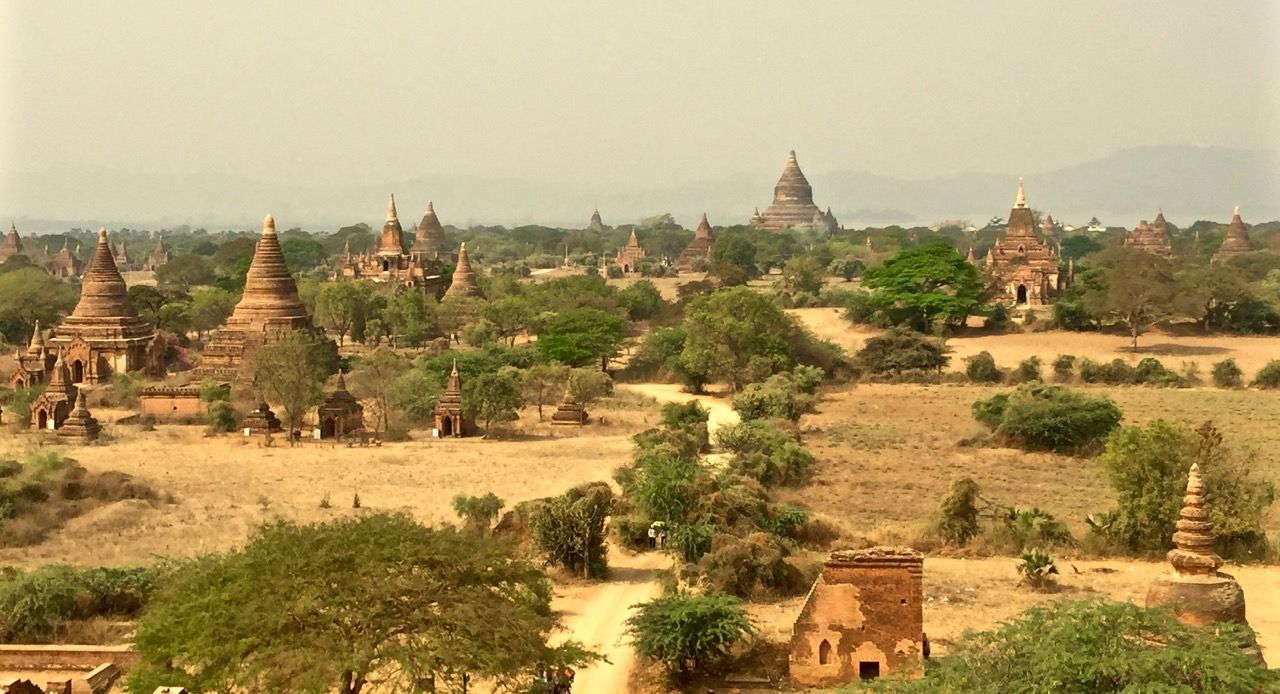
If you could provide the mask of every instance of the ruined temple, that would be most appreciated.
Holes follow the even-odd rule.
[[[42,384],[49,380],[57,356],[55,352],[47,348],[43,334],[38,319],[35,323],[30,343],[25,351],[17,350],[15,357],[17,368],[10,378],[10,385],[15,388],[23,388]]]
[[[472,435],[476,432],[475,421],[463,415],[462,398],[462,388],[455,358],[444,392],[438,399],[434,412],[434,426],[433,435],[437,437],[462,437]]]
[[[1142,219],[1135,228],[1127,233],[1123,242],[1124,246],[1152,254],[1166,259],[1173,253],[1167,235],[1167,225],[1161,212],[1157,215],[1155,224],[1148,224],[1148,220]]]
[[[570,391],[567,387],[565,393],[551,419],[551,425],[556,426],[573,425],[582,426],[588,421],[589,417],[583,405],[574,401]]]
[[[170,253],[163,239],[163,234],[157,235],[157,243],[155,247],[145,260],[143,264],[143,270],[148,271],[154,271],[158,268],[168,263],[170,259]]]
[[[0,248],[0,263],[16,255],[24,254],[24,248],[15,224],[11,223],[11,228],[7,233],[3,244]]]
[[[267,403],[263,400],[256,409],[249,412],[242,421],[240,427],[244,436],[261,435],[267,435],[283,430],[281,421],[271,409]]]
[[[780,231],[790,228],[820,228],[831,232],[839,230],[839,225],[829,209],[824,213],[813,201],[812,188],[799,167],[794,149],[789,154],[783,173],[775,187],[773,201],[762,214],[757,211],[750,220],[752,226],[774,231]]]
[[[1184,502],[1172,536],[1175,547],[1166,554],[1173,571],[1155,580],[1150,587],[1146,599],[1146,606],[1168,608],[1183,623],[1192,626],[1201,626],[1223,622],[1235,622],[1247,626],[1245,596],[1235,577],[1218,571],[1225,563],[1214,551],[1215,538],[1204,499],[1204,486],[1198,463],[1193,463],[1189,471]],[[1249,638],[1240,646],[1261,663],[1263,658],[1255,640]]]
[[[692,272],[695,260],[700,259],[709,262],[714,240],[713,232],[704,211],[698,225],[693,239],[680,255],[677,265],[680,272]]]
[[[98,439],[101,428],[100,424],[91,414],[86,403],[86,397],[82,391],[75,389],[71,411],[57,430],[57,435],[66,442],[73,443],[88,443]]]
[[[73,383],[98,383],[107,381],[114,374],[140,370],[156,376],[163,375],[165,344],[151,324],[137,313],[128,296],[126,285],[115,262],[105,228],[100,230],[95,254],[82,279],[80,298],[74,310],[55,327],[48,341],[50,348],[63,353]]]
[[[475,273],[472,267],[464,242],[460,245],[457,262],[453,273],[451,282],[444,296],[444,300],[469,297],[481,297],[481,291],[475,280]]]
[[[615,265],[625,273],[636,271],[636,264],[648,255],[644,248],[639,244],[635,229],[633,226],[627,244],[617,252],[614,261]]]
[[[348,245],[344,250],[339,266],[338,277],[346,279],[366,279],[376,282],[392,282],[408,287],[415,287],[438,298],[443,289],[444,262],[453,258],[447,250],[444,232],[430,203],[421,223],[415,229],[414,244],[407,251],[403,245],[403,228],[398,218],[393,194],[389,201],[383,228],[375,251],[370,253],[352,254]]]
[[[1027,205],[1022,182],[1019,181],[1015,202],[1008,219],[1005,236],[997,241],[988,254],[985,269],[997,285],[997,298],[1018,306],[1034,306],[1045,305],[1059,294],[1063,287],[1060,276],[1058,256],[1053,246],[1035,234],[1032,210]]]
[[[839,550],[832,553],[812,587],[793,626],[789,658],[790,679],[795,687],[833,687],[855,681],[882,677],[911,678],[920,676],[927,643],[923,630],[923,555],[908,548],[877,547],[864,550]]]
[[[324,401],[317,409],[317,416],[320,439],[340,438],[363,430],[363,406],[347,389],[343,372],[339,371],[334,388],[326,393]]]
[[[273,217],[269,214],[264,218],[263,230],[247,272],[243,294],[224,327],[216,332],[205,348],[198,373],[205,378],[226,379],[243,378],[242,368],[255,349],[295,330],[314,330],[309,317],[299,297],[296,283],[284,261]]]
[[[32,401],[30,408],[31,425],[38,430],[54,430],[60,427],[70,413],[76,388],[72,383],[66,364],[60,353],[52,369],[46,389]]]
[[[1232,219],[1226,230],[1222,243],[1211,259],[1215,262],[1222,262],[1241,254],[1251,252],[1248,230],[1241,217],[1238,205],[1234,210]]]
[[[590,231],[601,232],[605,231],[605,225],[604,225],[600,214],[598,208],[595,208],[592,214],[588,226],[585,228]]]

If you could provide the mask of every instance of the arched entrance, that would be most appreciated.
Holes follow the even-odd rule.
[[[71,364],[71,379],[73,383],[79,383],[84,381],[84,364],[79,360],[74,360]]]
[[[441,428],[441,436],[452,436],[454,432],[453,417],[446,417],[442,419]]]
[[[332,438],[336,437],[337,433],[336,419],[332,418],[322,418],[320,424],[321,438]]]
[[[382,262],[382,271],[386,272],[389,271],[389,260],[384,259]]]
[[[48,422],[48,415],[46,409],[41,409],[37,411],[37,429],[43,430],[47,428]]]
[[[1026,304],[1028,301],[1028,293],[1026,285],[1018,285],[1016,292],[1016,304]]]
[[[819,665],[826,665],[831,663],[831,654],[832,648],[830,642],[825,639],[820,643],[819,650]]]

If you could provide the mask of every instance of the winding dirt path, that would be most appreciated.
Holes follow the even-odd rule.
[[[695,395],[682,391],[680,386],[675,384],[640,383],[638,384],[618,384],[618,388],[627,390],[651,397],[661,402],[686,402],[691,399],[698,400],[709,413],[708,430],[713,436],[720,427],[736,424],[741,420],[728,399],[709,394]]]

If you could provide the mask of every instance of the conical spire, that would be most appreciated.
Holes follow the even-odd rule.
[[[394,194],[391,194],[388,205],[387,212],[386,221],[398,221],[398,216],[395,204]]]
[[[461,388],[460,377],[456,360],[454,357],[450,374],[447,381],[445,392],[451,395],[461,395]]]
[[[38,318],[35,322],[31,339],[27,351],[28,354],[36,356],[43,352],[45,347],[45,342]]]
[[[20,237],[16,228],[16,224],[11,222],[11,226],[5,237],[3,248],[0,251],[0,257],[6,258],[16,254],[22,253],[23,247]]]
[[[345,382],[344,371],[340,368],[338,372],[337,377],[336,387],[338,390],[345,391],[347,390]]]
[[[442,225],[433,207],[433,203],[429,201],[422,219],[415,229],[415,239],[410,251],[417,255],[423,256],[446,257],[449,252],[449,244]]]
[[[710,239],[712,234],[712,230],[705,212],[703,212],[695,233],[695,239]]]
[[[464,242],[460,246],[457,263],[452,278],[450,286],[446,292],[445,298],[478,296],[480,292],[475,280],[474,272]]]
[[[1198,464],[1194,462],[1189,471],[1186,493],[1173,536],[1175,548],[1168,553],[1168,559],[1176,572],[1185,575],[1212,575],[1223,565],[1223,560],[1213,550],[1215,539],[1203,496],[1204,489]]]
[[[1020,177],[1018,184],[1017,191],[1014,208],[1023,208],[1027,207],[1024,189],[1023,181]]]
[[[59,350],[57,358],[54,365],[46,391],[50,393],[61,393],[69,396],[72,387],[71,380],[69,371],[64,359],[62,350]]]
[[[74,416],[86,417],[90,414],[85,403],[85,399],[81,388],[74,388],[72,414]]]
[[[378,255],[400,255],[404,252],[403,245],[403,229],[398,217],[395,205],[394,195],[391,195],[388,204],[386,220],[383,227],[377,251]]]
[[[976,261],[973,247],[971,244],[968,249],[966,257],[966,261],[971,265],[976,265]]]
[[[633,226],[630,232],[629,239],[627,245],[629,247],[639,247],[639,244],[636,232],[636,227]]]
[[[125,318],[136,317],[137,313],[128,297],[126,285],[116,264],[105,228],[101,228],[99,232],[97,246],[92,260],[83,275],[80,299],[71,315],[76,318]]]
[[[306,310],[299,298],[296,284],[285,263],[278,237],[274,218],[269,213],[264,220],[261,237],[256,246],[246,277],[245,288],[241,299],[228,322],[228,327],[261,331],[267,322],[288,324],[289,328],[298,328],[310,325]]]
[[[1239,206],[1236,206],[1233,211],[1232,219],[1225,232],[1223,242],[1214,256],[1215,261],[1225,260],[1251,250],[1250,246],[1248,230],[1241,217]]]

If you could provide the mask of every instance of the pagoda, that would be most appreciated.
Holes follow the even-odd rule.
[[[1232,219],[1226,230],[1222,243],[1211,259],[1215,262],[1223,262],[1231,258],[1251,251],[1249,240],[1248,230],[1241,218],[1238,205],[1234,210]]]
[[[690,243],[681,254],[678,260],[678,268],[680,272],[692,272],[695,261],[699,259],[709,262],[714,239],[713,231],[704,212],[696,229],[694,237]]]
[[[273,217],[268,214],[264,220],[263,229],[248,270],[242,297],[224,327],[216,332],[205,348],[199,372],[202,377],[227,379],[242,376],[241,368],[253,350],[294,330],[314,330],[310,319],[299,297],[296,284],[284,261]]]
[[[414,287],[438,297],[444,288],[443,261],[451,257],[444,251],[446,242],[443,230],[430,204],[421,224],[415,229],[415,242],[408,251],[403,247],[403,228],[398,218],[393,194],[388,203],[386,216],[378,245],[374,252],[352,255],[348,244],[344,249],[338,276],[345,279],[366,279],[376,282],[394,282],[406,287]]]
[[[60,353],[52,369],[48,384],[44,392],[33,400],[30,407],[31,426],[39,430],[54,430],[61,426],[71,411],[72,399],[77,390],[71,381],[64,357]]]
[[[334,389],[326,393],[325,399],[317,409],[317,416],[319,427],[319,438],[324,439],[341,438],[363,430],[363,408],[359,401],[347,390],[343,373],[339,371]]]
[[[409,251],[410,255],[420,260],[430,259],[454,262],[457,258],[452,252],[447,236],[433,206],[433,202],[428,201],[424,215],[415,230],[415,239]]]
[[[57,430],[57,435],[68,443],[89,443],[98,439],[101,428],[100,424],[91,414],[85,403],[86,397],[81,390],[75,389],[71,411]]]
[[[462,404],[462,388],[455,358],[446,386],[445,391],[438,399],[434,413],[434,428],[433,435],[439,438],[448,437],[461,437],[473,435],[476,429],[474,420],[464,416]]]
[[[633,227],[626,246],[618,251],[615,257],[614,263],[625,273],[636,271],[636,264],[647,256],[645,249],[639,244],[635,227]]]
[[[152,375],[163,375],[164,342],[158,335],[154,326],[138,315],[128,296],[126,285],[115,262],[105,228],[99,230],[96,251],[82,279],[80,299],[72,313],[53,329],[49,344],[52,349],[64,352],[72,383],[94,383],[106,382],[114,374],[142,370]]]
[[[132,270],[132,261],[128,254],[125,241],[123,240],[113,246],[113,250],[114,260],[118,269],[123,273]]]
[[[25,351],[17,350],[15,354],[17,368],[10,378],[10,383],[13,388],[25,388],[45,383],[50,377],[56,358],[56,354],[47,348],[38,319],[35,324],[30,342]]]
[[[595,208],[590,218],[587,230],[597,232],[603,232],[605,228],[600,214],[598,208]]]
[[[1008,218],[1005,235],[988,252],[985,270],[994,277],[997,287],[997,297],[1017,306],[1035,306],[1044,305],[1061,291],[1058,256],[1053,246],[1035,234],[1032,210],[1027,206],[1023,185],[1020,179],[1014,205]]]
[[[11,228],[7,233],[3,244],[0,248],[0,262],[5,261],[14,256],[19,255],[24,253],[24,248],[15,224],[11,223]]]
[[[550,423],[554,426],[574,425],[579,426],[585,425],[589,419],[588,413],[582,405],[574,401],[570,391],[566,389],[564,396],[552,416]]]
[[[481,297],[481,292],[475,280],[475,273],[472,267],[464,242],[460,246],[457,263],[452,276],[452,281],[444,296],[444,300],[469,297]]]
[[[161,234],[157,236],[157,243],[155,247],[143,263],[143,270],[150,271],[154,271],[158,268],[168,263],[170,259],[170,254]]]
[[[47,261],[46,268],[53,276],[60,278],[68,278],[79,277],[83,270],[83,264],[77,256],[70,250],[68,239],[64,238],[64,246]]]
[[[241,429],[244,436],[259,435],[267,435],[283,430],[281,422],[264,400],[255,410],[249,412],[242,421]]]
[[[1167,234],[1167,225],[1164,221],[1162,213],[1156,218],[1156,224],[1148,224],[1148,220],[1142,219],[1135,228],[1127,233],[1123,242],[1124,246],[1152,254],[1167,259],[1172,253]]]
[[[750,222],[752,226],[773,231],[780,231],[791,228],[821,228],[831,232],[839,230],[839,225],[829,209],[824,213],[813,201],[812,188],[799,167],[794,149],[789,154],[784,170],[775,188],[773,201],[761,215],[757,210]]]

